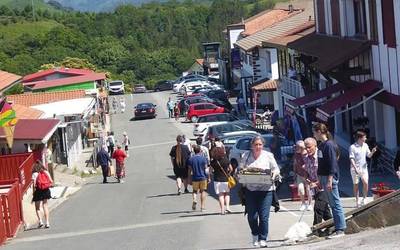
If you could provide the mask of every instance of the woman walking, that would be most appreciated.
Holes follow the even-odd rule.
[[[32,200],[35,204],[36,213],[38,220],[38,228],[45,226],[45,228],[50,228],[49,217],[48,201],[51,197],[51,193],[50,188],[52,185],[53,181],[49,173],[45,168],[43,164],[39,161],[37,161],[34,166],[32,170],[33,190],[33,198]],[[44,213],[45,224],[44,225],[40,213],[40,205],[42,205]]]
[[[214,188],[215,192],[218,196],[221,213],[222,216],[226,213],[231,213],[230,206],[230,189],[228,185],[228,177],[233,170],[233,169],[226,155],[224,147],[217,147],[213,148],[211,153],[212,157],[211,166],[213,170],[214,180]]]
[[[117,150],[113,152],[112,158],[114,158],[116,162],[116,175],[119,183],[123,183],[125,182],[121,179],[125,178],[126,174],[125,167],[125,159],[127,156],[124,150],[120,149],[122,148],[121,145],[117,145]]]
[[[187,190],[188,182],[188,172],[187,161],[190,157],[191,153],[189,149],[186,145],[183,144],[183,139],[181,135],[178,135],[176,139],[177,144],[172,147],[170,152],[171,162],[173,166],[173,170],[176,178],[176,183],[178,190],[178,194],[179,196],[182,192],[182,181],[184,185],[184,191],[185,193],[189,193],[188,188]]]
[[[178,121],[180,114],[180,110],[178,104],[179,103],[176,103],[173,109],[175,120]]]
[[[273,182],[269,183],[257,183],[245,184],[245,208],[248,214],[247,217],[249,226],[250,226],[252,237],[252,242],[254,247],[266,247],[269,227],[269,220],[270,208],[272,203],[274,186]],[[254,171],[269,173],[272,175],[272,181],[280,174],[280,170],[272,153],[268,152],[263,149],[265,143],[263,138],[260,136],[255,136],[251,142],[251,151],[246,152],[240,165],[239,164],[239,169],[250,169]]]

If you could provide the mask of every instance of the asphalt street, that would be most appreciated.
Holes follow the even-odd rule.
[[[246,219],[243,215],[243,207],[234,199],[232,209],[235,213],[227,215],[219,215],[218,203],[211,185],[205,212],[191,211],[191,194],[178,196],[168,153],[175,140],[177,134],[192,135],[192,125],[169,119],[166,110],[166,103],[169,96],[176,98],[169,92],[159,92],[125,96],[127,105],[125,114],[118,113],[112,116],[112,128],[115,133],[117,141],[122,141],[122,132],[127,131],[131,141],[130,156],[127,160],[127,176],[125,184],[116,183],[116,179],[110,179],[110,184],[102,184],[100,175],[91,179],[83,188],[54,210],[51,214],[51,229],[38,229],[22,232],[5,246],[4,249],[94,249],[98,250],[105,249],[250,249],[250,233]],[[270,222],[269,246],[278,247],[282,244],[285,233],[300,217],[299,202],[281,202],[282,211],[278,213],[271,213]],[[133,106],[141,102],[152,102],[157,104],[157,119],[133,120]],[[313,212],[307,211],[302,220],[312,225]],[[233,191],[235,197],[237,191]],[[350,205],[345,209],[351,209]]]

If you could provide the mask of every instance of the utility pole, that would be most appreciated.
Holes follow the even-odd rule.
[[[33,19],[35,22],[35,18],[34,5],[34,0],[31,0],[32,6],[32,11]]]

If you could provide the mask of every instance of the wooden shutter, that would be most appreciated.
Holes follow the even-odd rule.
[[[331,4],[332,24],[332,31],[333,35],[341,36],[340,35],[340,15],[339,0],[331,0]]]
[[[396,46],[395,24],[394,15],[394,7],[393,0],[382,0],[382,15],[383,27],[384,43],[389,47],[395,48]]]
[[[317,6],[318,24],[318,32],[324,34],[326,33],[325,24],[325,15],[324,0],[317,0]]]

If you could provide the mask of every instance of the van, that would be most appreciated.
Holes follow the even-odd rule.
[[[125,93],[124,86],[124,82],[121,80],[117,80],[109,82],[108,87],[109,93],[110,95],[115,94],[123,94]]]

